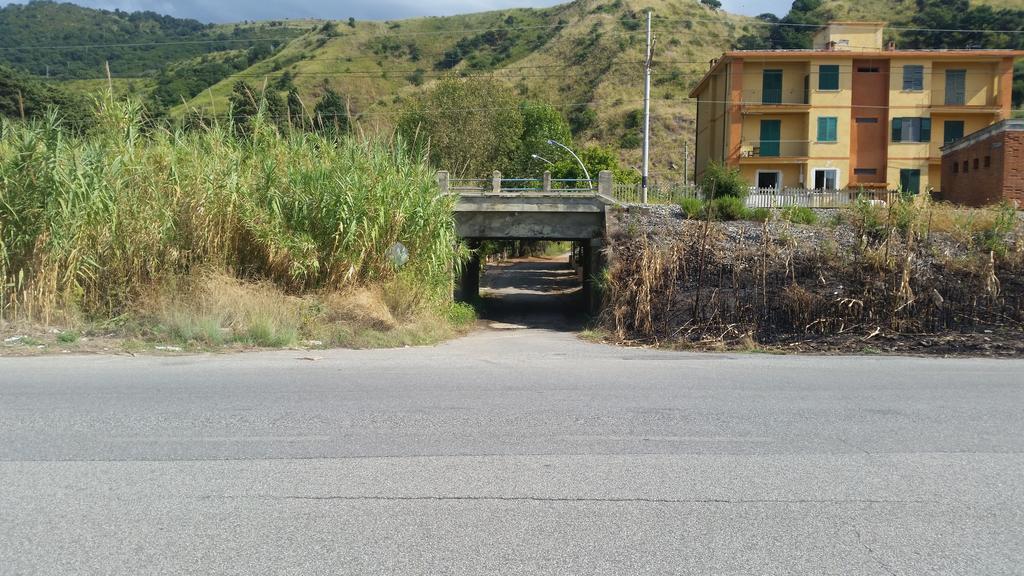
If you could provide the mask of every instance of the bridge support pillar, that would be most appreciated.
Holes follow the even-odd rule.
[[[479,240],[467,240],[466,244],[471,251],[470,259],[466,263],[462,271],[457,299],[464,302],[472,302],[479,298],[481,266],[481,262],[479,250],[481,244]]]
[[[602,250],[604,242],[600,239],[590,239],[583,242],[582,266],[583,270],[583,289],[584,309],[588,315],[595,316],[599,313],[601,304],[600,279],[604,266]]]

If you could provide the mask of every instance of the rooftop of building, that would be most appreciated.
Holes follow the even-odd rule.
[[[954,152],[970,146],[1005,132],[1024,132],[1024,119],[1006,119],[970,134],[956,141],[941,147],[943,154]]]

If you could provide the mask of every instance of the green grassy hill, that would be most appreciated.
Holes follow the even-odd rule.
[[[510,84],[521,96],[546,101],[558,106],[578,127],[587,125],[577,139],[616,146],[629,165],[640,165],[639,132],[635,114],[643,105],[642,63],[645,39],[643,9],[655,10],[654,28],[658,37],[656,66],[652,92],[653,106],[654,171],[675,171],[686,139],[691,137],[694,107],[685,95],[708,67],[708,63],[741,36],[753,30],[752,19],[709,9],[695,0],[579,0],[547,9],[517,9],[448,17],[421,18],[391,22],[323,22],[314,30],[293,41],[274,56],[228,78],[193,99],[187,106],[224,115],[233,83],[243,79],[256,86],[269,85],[288,72],[309,108],[329,87],[349,97],[351,110],[364,129],[390,130],[402,101],[445,74],[482,75]],[[183,114],[186,107],[180,105],[174,112]],[[597,120],[587,118],[590,109]]]

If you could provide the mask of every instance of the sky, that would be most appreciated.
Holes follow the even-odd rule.
[[[234,22],[246,20],[259,20],[308,17],[338,19],[353,17],[357,19],[384,20],[433,15],[439,16],[527,6],[540,7],[555,5],[567,0],[308,0],[278,0],[274,1],[232,0],[74,0],[74,4],[111,10],[118,9],[127,11],[148,10],[183,18],[192,18],[206,22]],[[724,8],[731,12],[752,15],[773,11],[781,16],[788,10],[790,2],[786,0],[722,0]],[[16,2],[0,0],[0,6]]]

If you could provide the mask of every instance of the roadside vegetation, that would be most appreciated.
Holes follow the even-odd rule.
[[[1024,354],[1024,221],[1010,204],[973,210],[932,202],[925,197],[905,197],[884,206],[863,200],[812,223],[800,223],[795,212],[771,211],[765,221],[686,219],[683,210],[626,211],[618,215],[611,248],[612,260],[605,281],[605,305],[600,332],[611,341],[691,348],[784,351],[911,352],[950,354]]]
[[[98,104],[93,126],[85,135],[67,131],[56,112],[39,121],[0,121],[0,323],[7,338],[17,338],[18,329],[45,326],[60,346],[81,343],[91,335],[109,335],[144,347],[159,342],[186,348],[241,346],[367,346],[427,343],[448,336],[473,319],[472,312],[451,301],[452,278],[463,252],[455,235],[450,198],[438,197],[433,168],[399,139],[361,138],[333,133],[282,129],[266,119],[264,102],[242,132],[227,122],[186,130],[151,129],[141,105],[105,99]]]

